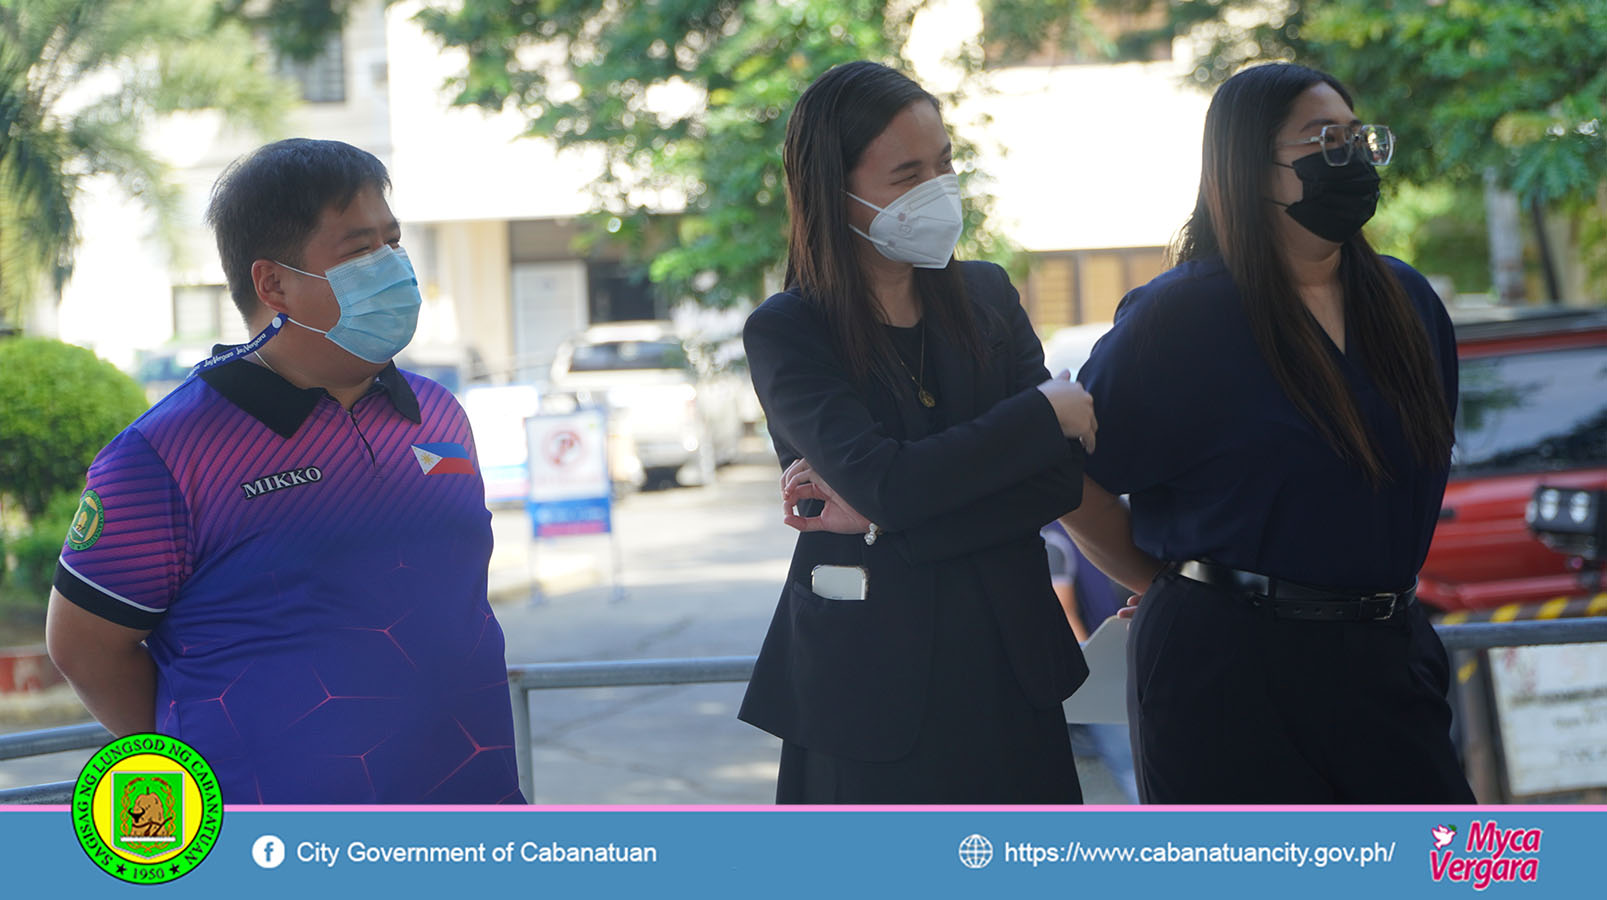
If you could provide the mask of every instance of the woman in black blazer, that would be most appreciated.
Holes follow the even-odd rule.
[[[950,144],[934,98],[899,72],[863,61],[833,68],[805,91],[790,119],[784,152],[791,220],[787,290],[768,299],[747,320],[744,337],[753,377],[783,467],[784,519],[801,533],[780,600],[739,717],[784,739],[777,795],[779,803],[1077,803],[1081,797],[1060,703],[1086,678],[1086,667],[1050,584],[1040,527],[1079,504],[1085,448],[1092,449],[1095,424],[1091,400],[1068,376],[1050,380],[1039,343],[1003,270],[991,264],[952,260],[962,220]]]

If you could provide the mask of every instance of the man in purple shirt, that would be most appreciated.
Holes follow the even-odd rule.
[[[58,568],[46,626],[50,653],[90,711],[115,735],[156,731],[187,741],[212,763],[227,803],[519,803],[503,635],[486,599],[490,522],[467,419],[450,393],[430,380],[397,370],[391,359],[412,337],[420,301],[416,278],[400,244],[400,228],[385,199],[389,178],[378,158],[344,143],[296,139],[270,144],[233,165],[218,181],[208,212],[233,298],[255,337],[245,345],[219,349],[190,378],[121,433],[96,457]]]

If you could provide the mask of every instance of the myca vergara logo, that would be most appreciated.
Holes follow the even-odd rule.
[[[1475,820],[1468,827],[1465,843],[1456,841],[1457,829],[1451,825],[1438,825],[1431,829],[1433,848],[1430,852],[1431,880],[1469,883],[1475,890],[1482,891],[1494,882],[1534,882],[1538,880],[1539,855],[1543,830],[1536,828],[1501,828],[1496,821],[1479,822]],[[1465,855],[1458,856],[1459,848]]]
[[[197,751],[175,738],[157,734],[135,734],[115,740],[95,754],[81,772],[74,788],[71,810],[75,834],[90,859],[105,872],[126,882],[146,884],[172,881],[194,869],[208,856],[219,836],[223,811],[221,795],[214,772]]]

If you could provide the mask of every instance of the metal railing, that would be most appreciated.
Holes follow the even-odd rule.
[[[1607,617],[1460,624],[1434,626],[1447,651],[1488,649],[1498,647],[1607,642]]]
[[[519,784],[527,798],[535,796],[529,698],[531,691],[584,688],[744,682],[752,675],[755,656],[529,664],[510,666],[508,674],[513,711]],[[1607,642],[1607,617],[1435,626],[1447,650],[1479,650],[1497,647]],[[97,723],[0,735],[0,760],[82,749],[98,749],[112,736]],[[0,790],[0,804],[68,804],[74,782],[58,782]]]
[[[530,691],[573,688],[745,682],[751,677],[756,656],[676,659],[657,659],[604,662],[557,663],[512,666],[509,670],[519,785],[527,800],[535,796],[529,696]]]
[[[97,722],[77,725],[0,735],[0,760],[19,758],[83,749],[97,749],[111,740],[113,735]],[[0,804],[64,804],[69,802],[74,782],[64,781],[0,790]]]

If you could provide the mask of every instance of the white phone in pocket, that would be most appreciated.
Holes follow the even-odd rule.
[[[811,588],[814,593],[826,599],[845,601],[862,601],[866,599],[867,585],[867,576],[865,568],[857,566],[818,565],[813,568]]]

